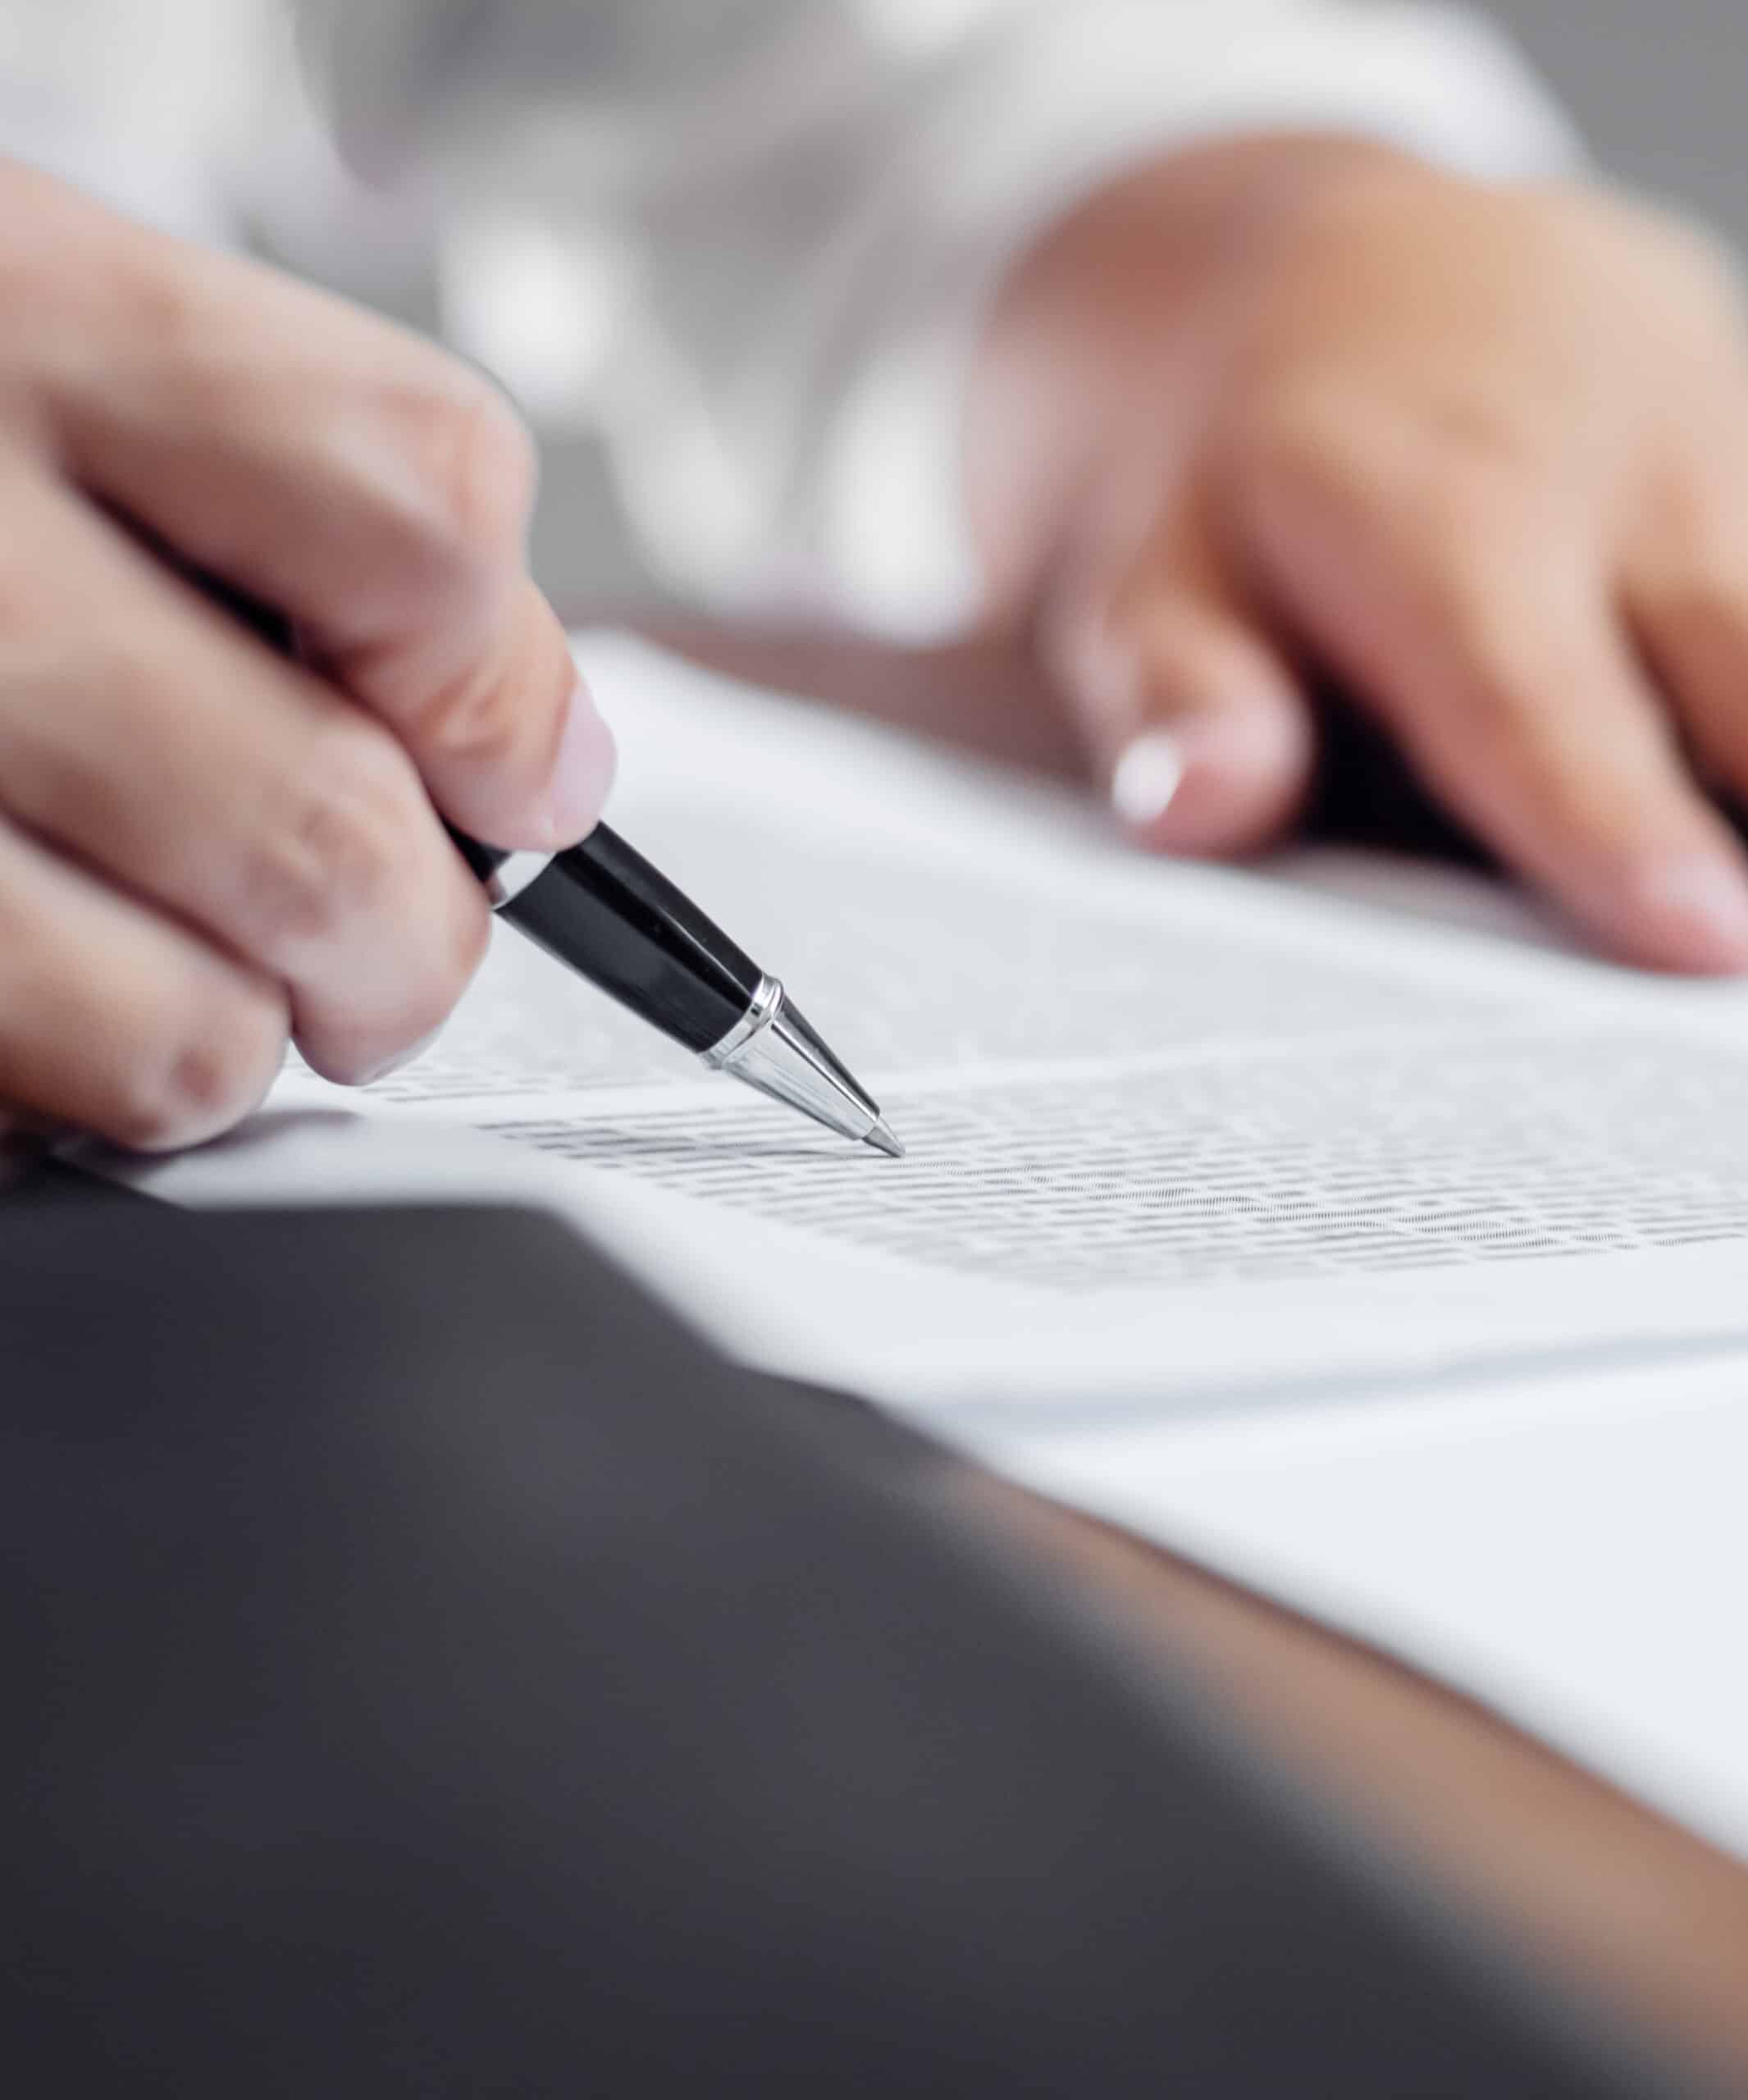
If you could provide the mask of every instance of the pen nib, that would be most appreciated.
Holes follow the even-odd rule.
[[[905,1157],[905,1148],[883,1117],[878,1119],[864,1139],[865,1143],[892,1157],[899,1158]]]

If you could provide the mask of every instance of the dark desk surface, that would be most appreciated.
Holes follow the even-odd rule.
[[[130,1208],[146,1203],[146,1199],[117,1185],[104,1181],[50,1158],[20,1156],[9,1160],[0,1159],[0,1203],[11,1216],[73,1211],[85,1216],[98,1210]]]
[[[1644,2026],[1729,2068],[1732,2084],[1748,2089],[1748,1872],[1463,1701],[1394,1663],[1216,1579],[1188,1563],[1006,1487],[842,1402],[767,1390],[763,1399],[810,1436],[826,1412],[863,1423],[850,1441],[890,1478],[894,1450],[901,1451],[906,1496],[946,1517],[951,1534],[984,1538],[1029,1570],[1075,1613],[1093,1609],[1141,1666],[1193,1696],[1439,1886],[1498,1943]],[[170,1214],[60,1169],[43,1167],[0,1198],[0,1223],[14,1312],[33,1308],[32,1248],[66,1284],[71,1235],[102,1216],[103,1254],[126,1287],[104,1290],[101,1261],[89,1277],[89,1296],[103,1304],[121,1362],[130,1362],[126,1322],[164,1308],[148,1290]],[[396,1317],[422,1319],[425,1361],[454,1369],[414,1279]],[[217,1318],[218,1365],[234,1382],[251,1332],[247,1317]],[[679,1548],[705,1508],[681,1495],[664,1521]],[[121,1419],[143,1476],[153,1439],[137,1435],[124,1408]],[[292,1239],[320,1274],[320,1228]],[[331,1287],[321,1299],[332,1318],[345,1319],[342,1294]],[[5,1469],[16,1485],[30,1472],[16,1450]],[[425,1227],[395,1244],[427,1246]],[[378,1357],[390,1384],[399,1356]],[[13,1320],[13,1382],[22,1365]],[[475,1367],[472,1395],[489,1382]],[[235,1229],[217,1244],[235,1249]]]
[[[1307,2089],[1351,2096],[1626,2100],[1676,2089],[1538,1976],[1504,1973],[1484,1942],[1223,1728],[1182,1676],[1094,1632],[1069,1586],[968,1523],[952,1460],[865,1408],[769,1387],[719,1360],[555,1221],[524,1212],[408,1210],[190,1216],[158,1208],[52,1204],[0,1215],[0,1322],[9,1349],[0,1438],[1,1641],[9,1696],[0,1708],[1,2031],[43,2090],[222,2093],[561,2092],[961,2094],[1157,2093],[1162,2075],[1203,2100]]]

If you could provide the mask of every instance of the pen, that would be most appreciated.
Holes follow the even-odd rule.
[[[465,863],[483,883],[493,911],[568,966],[717,1071],[724,1072],[839,1134],[897,1158],[905,1152],[875,1103],[789,1000],[783,983],[762,970],[673,883],[604,824],[579,845],[555,856],[492,849],[446,826]],[[296,630],[281,614],[216,578],[196,578],[212,600],[282,655],[299,655]]]
[[[606,825],[601,824],[578,846],[555,856],[499,851],[450,830],[462,857],[483,883],[494,912],[626,1007],[700,1057],[707,1068],[726,1073],[842,1134],[896,1157],[904,1151],[874,1102],[791,1002],[782,982],[764,972],[673,884]]]

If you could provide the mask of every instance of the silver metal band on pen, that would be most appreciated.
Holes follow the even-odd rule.
[[[763,977],[744,1016],[715,1045],[701,1053],[702,1061],[713,1071],[729,1069],[755,1035],[775,1021],[781,1012],[785,996],[781,982],[767,975]]]
[[[756,987],[747,1009],[716,1043],[700,1054],[706,1069],[728,1074],[769,1097],[800,1110],[839,1134],[898,1157],[903,1150],[874,1102],[797,1011],[787,1004],[782,982],[765,975]],[[486,897],[495,912],[509,906],[548,870],[555,856],[525,851],[508,855],[484,879]]]
[[[719,1043],[701,1055],[707,1068],[728,1073],[769,1097],[798,1109],[842,1135],[898,1156],[902,1152],[877,1107],[797,1010],[788,1005],[781,980],[764,975],[746,1014]]]

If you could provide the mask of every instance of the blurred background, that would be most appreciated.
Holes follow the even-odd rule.
[[[1633,184],[1691,207],[1723,227],[1748,250],[1748,151],[1745,151],[1745,90],[1748,90],[1748,7],[1741,0],[1488,0],[1488,11],[1512,30],[1574,112],[1600,160]]]
[[[1483,7],[1516,36],[1575,118],[1597,161],[1622,181],[1695,212],[1727,232],[1748,258],[1748,0],[1484,0]],[[664,593],[639,559],[598,457],[587,440],[559,438],[549,443],[546,483],[536,538],[536,562],[551,592],[573,610],[660,604]]]
[[[1742,105],[1748,86],[1748,0],[1471,0],[1517,39],[1578,126],[1598,163],[1622,180],[1709,220],[1748,253],[1748,155]],[[286,19],[291,0],[0,0],[0,139],[29,158],[52,157],[58,97],[70,106],[98,83],[99,121],[84,126],[94,158],[66,171],[112,194],[156,208],[167,223],[198,226],[199,207],[172,194],[140,199],[141,170],[158,167],[174,181],[176,110],[189,106],[193,75],[205,74],[201,93],[221,103],[252,68],[251,43]],[[546,483],[536,537],[536,568],[572,619],[659,606],[664,595],[636,549],[585,418],[545,428]],[[347,254],[378,262],[407,246],[393,206],[376,220],[354,189],[344,220],[300,227],[288,221],[284,199],[312,189],[304,174],[326,151],[309,118],[300,161],[282,159],[278,168],[284,258],[316,271]],[[649,0],[650,21],[669,39],[669,63],[714,94],[717,53],[713,35],[751,11],[755,0]],[[440,299],[433,274],[367,269],[340,290],[370,289],[403,318],[431,326]],[[849,12],[897,25],[911,39],[978,9],[984,0],[857,0]],[[378,25],[404,11],[367,0],[298,0],[307,21],[347,23],[350,57],[369,53]],[[500,244],[488,255],[476,249],[452,266],[452,276],[486,284],[481,304],[496,302]],[[610,71],[614,37],[586,0],[559,0],[549,20],[600,29]],[[562,305],[547,323],[551,336],[577,340]],[[805,0],[756,0],[776,14],[806,12]],[[492,7],[463,10],[477,30],[490,30]],[[579,79],[600,73],[587,36]],[[709,290],[706,270],[687,269],[693,293]],[[780,389],[783,368],[765,351],[760,355]],[[696,477],[680,476],[690,503],[701,503]],[[244,149],[264,158],[262,139],[244,137]],[[1078,0],[1057,0],[1066,20],[1073,21]],[[1223,0],[1199,0],[1216,21]],[[33,153],[33,121],[43,153]],[[599,110],[584,125],[599,133]]]

